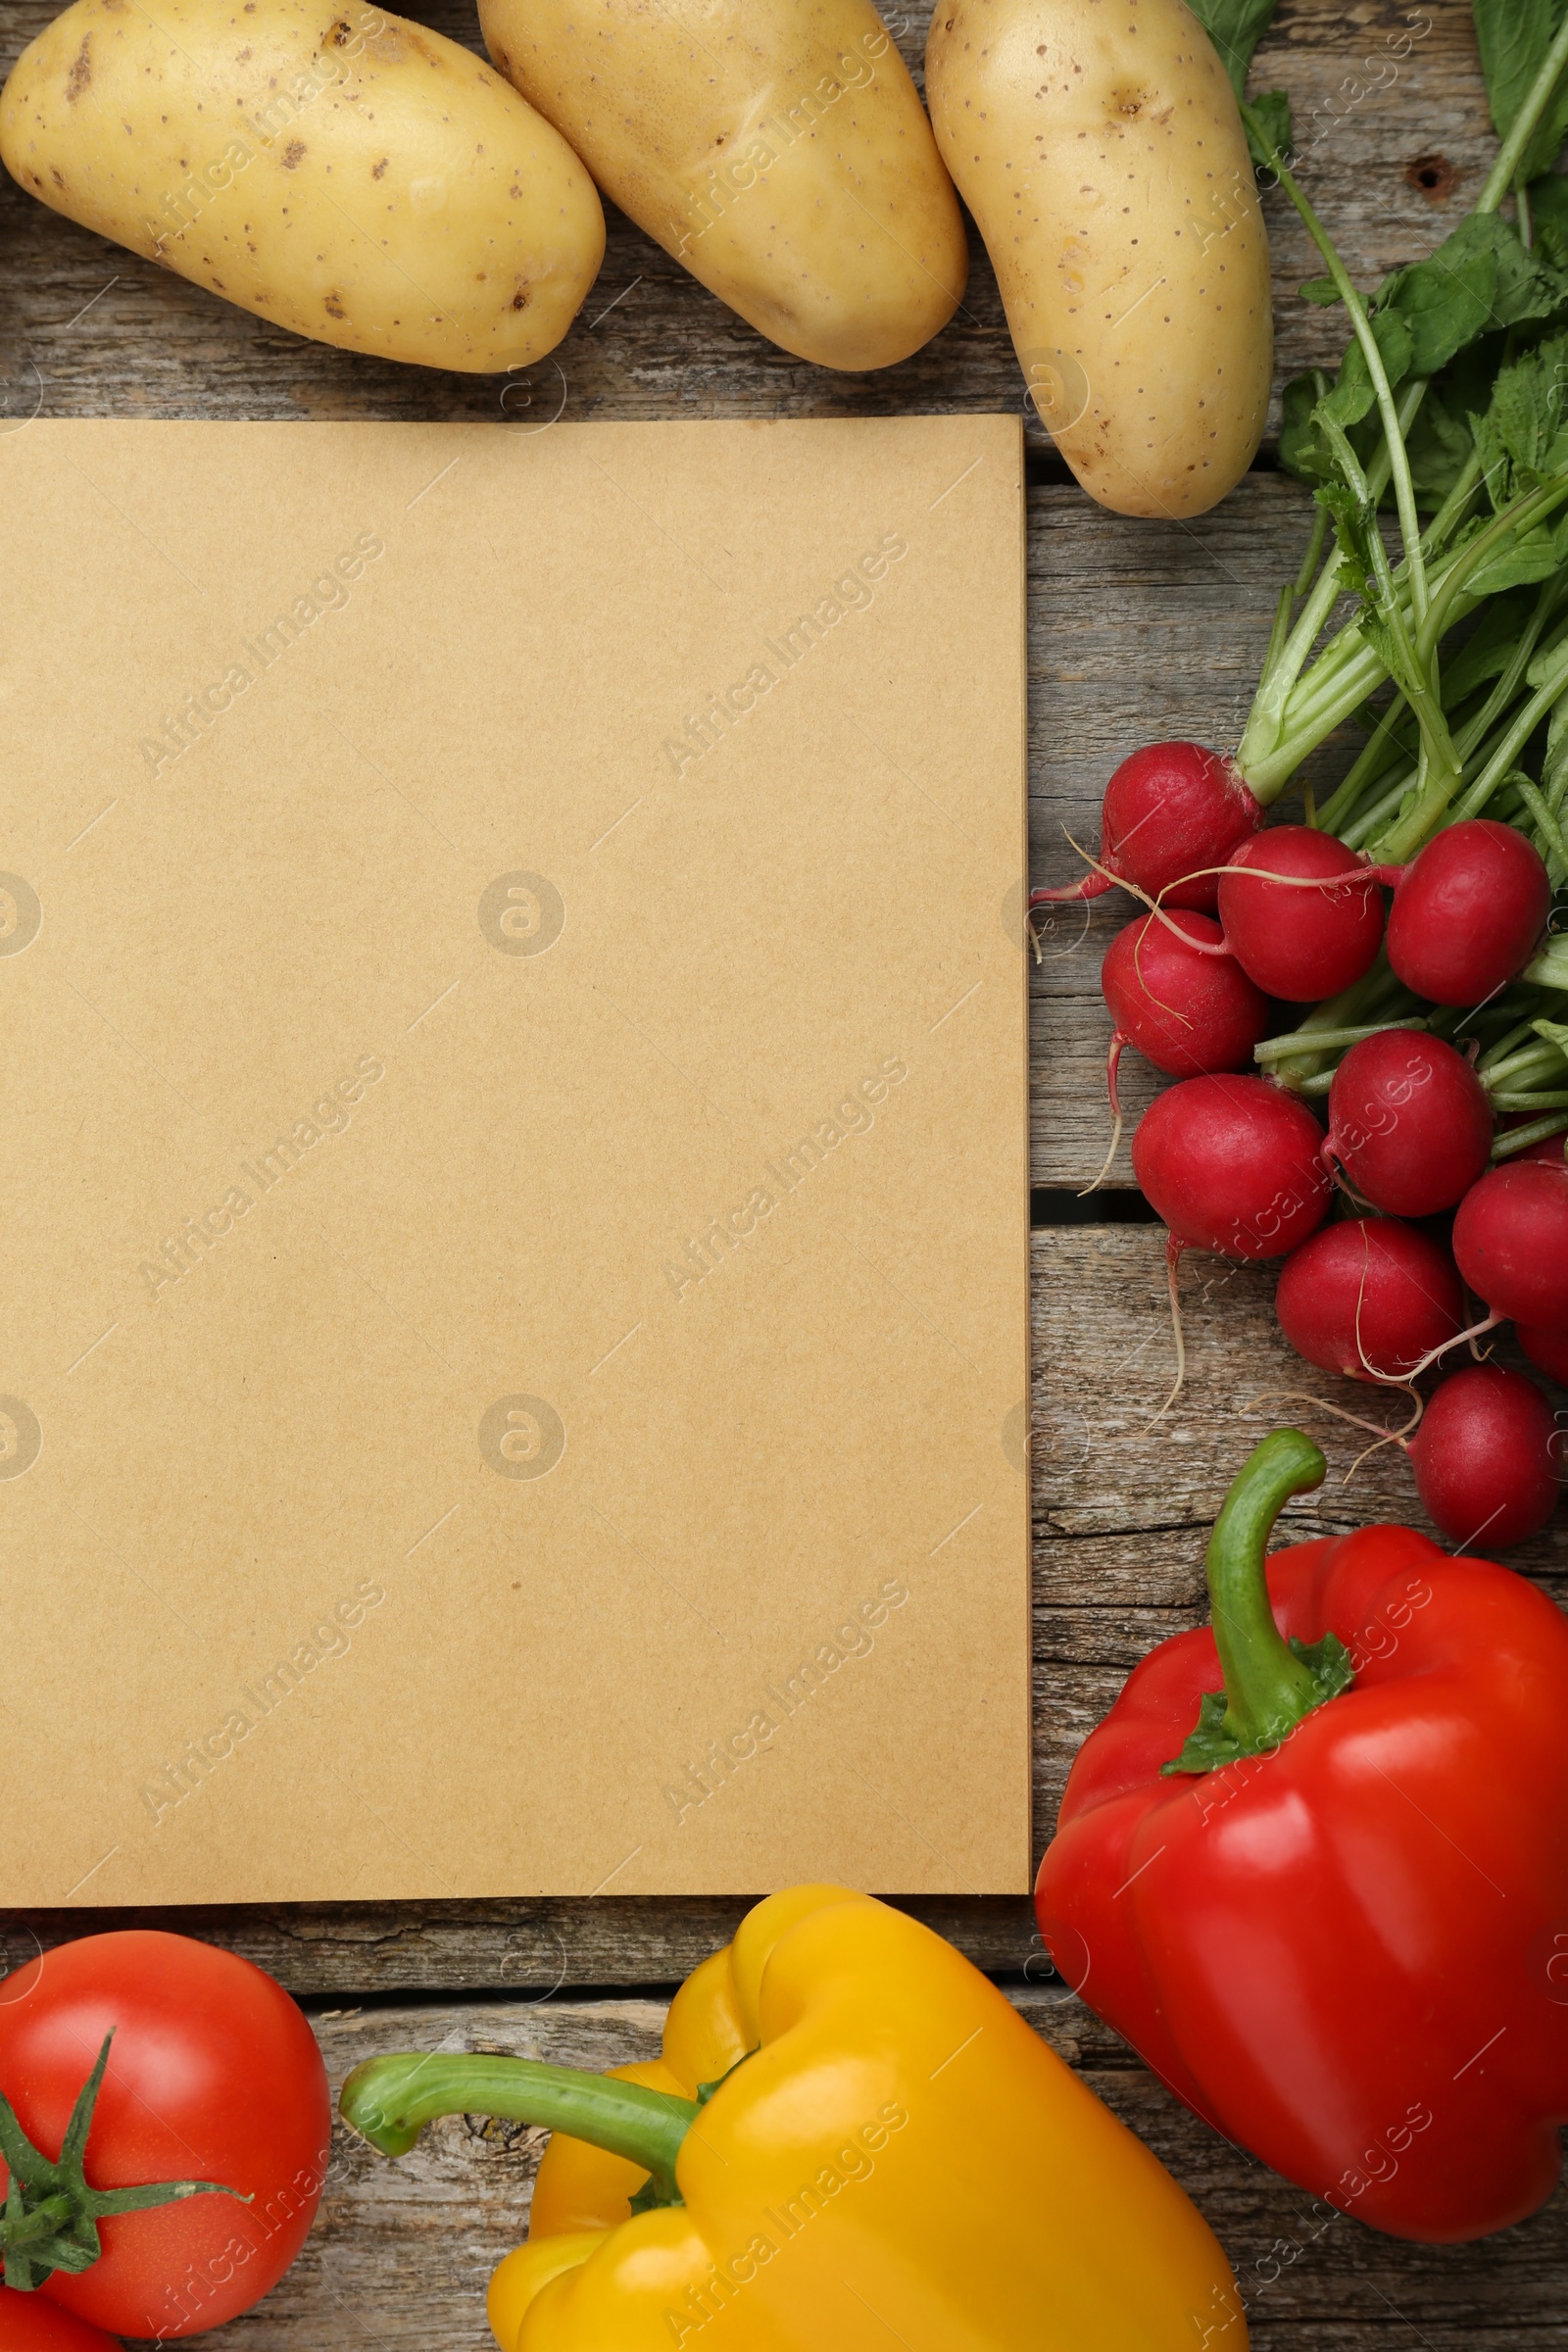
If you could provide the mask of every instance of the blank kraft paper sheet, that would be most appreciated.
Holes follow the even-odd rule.
[[[9,1076],[0,1144],[1,1904],[25,1905],[757,1890],[814,1876],[881,1890],[1023,1890],[1029,1862],[1024,641],[1021,435],[1015,418],[567,426],[44,422],[0,437],[0,533],[29,557],[1,591],[0,1000]]]

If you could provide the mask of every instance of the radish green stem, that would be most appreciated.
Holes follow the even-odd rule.
[[[1568,483],[1557,483],[1527,494],[1500,511],[1492,523],[1459,552],[1434,597],[1431,609],[1421,627],[1417,642],[1418,659],[1427,660],[1435,651],[1440,634],[1458,616],[1451,609],[1466,582],[1483,564],[1498,540],[1520,529],[1527,530],[1568,497]]]
[[[1391,462],[1391,474],[1409,577],[1412,614],[1418,624],[1426,617],[1427,586],[1415,495],[1393,391],[1362,300],[1314,211],[1284,163],[1255,112],[1242,99],[1242,116],[1321,253],[1355,331],[1375,393]],[[1568,30],[1565,26],[1563,56],[1568,59]],[[1540,103],[1545,105],[1549,87]]]
[[[1510,1082],[1537,1073],[1544,1077],[1556,1076],[1565,1056],[1554,1047],[1538,1045],[1510,1055],[1483,1075],[1483,1083],[1491,1093]]]
[[[1495,211],[1509,191],[1516,171],[1568,62],[1568,18],[1564,19],[1507,134],[1474,210],[1479,214]]]
[[[1546,947],[1525,969],[1521,976],[1525,981],[1547,987],[1568,990],[1568,937],[1550,940]]]
[[[1558,1113],[1549,1113],[1541,1118],[1499,1134],[1493,1146],[1492,1158],[1501,1160],[1568,1129],[1568,1117]]]
[[[1455,808],[1455,821],[1477,815],[1512,767],[1517,755],[1568,686],[1568,641],[1553,650],[1546,679],[1522,709],[1504,734],[1498,748]],[[1378,845],[1384,862],[1408,857],[1424,838],[1426,829],[1415,829],[1416,809],[1403,823],[1395,827]]]
[[[1568,866],[1568,845],[1552,811],[1535,785],[1528,777],[1516,772],[1514,778],[1515,785],[1545,840],[1551,858],[1560,865]]]
[[[1482,478],[1482,462],[1479,451],[1472,449],[1459,477],[1428,525],[1423,540],[1424,548],[1430,553],[1440,547],[1444,539],[1461,518]]]
[[[1407,707],[1406,698],[1397,689],[1355,762],[1318,815],[1318,828],[1336,834],[1342,822],[1351,816],[1363,792],[1383,774],[1390,763],[1400,756],[1402,747],[1391,738],[1390,731]]]
[[[1312,1051],[1347,1048],[1367,1038],[1394,1030],[1424,1031],[1429,1025],[1424,1017],[1414,1016],[1386,1022],[1325,1030],[1313,1034]],[[1253,1048],[1253,1060],[1266,1065],[1301,1053],[1298,1032],[1288,1036],[1267,1040]]]
[[[1314,581],[1322,556],[1328,528],[1328,512],[1321,504],[1317,504],[1308,547],[1293,589],[1293,600],[1298,601],[1307,595]]]
[[[1416,770],[1408,771],[1365,811],[1358,814],[1354,822],[1342,827],[1340,837],[1347,847],[1360,851],[1375,836],[1380,826],[1396,815],[1402,803],[1416,782]]]
[[[1274,1073],[1280,1084],[1298,1092],[1325,1091],[1330,1073],[1325,1073],[1322,1088],[1316,1086],[1317,1067],[1334,1049],[1320,1044],[1320,1037],[1367,1022],[1377,1023],[1379,1014],[1394,1017],[1416,1006],[1418,1000],[1396,980],[1382,950],[1370,972],[1339,996],[1320,1004],[1299,1023],[1287,1041],[1293,1049],[1288,1061]]]

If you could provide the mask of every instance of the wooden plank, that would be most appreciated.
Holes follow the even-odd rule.
[[[1068,883],[1087,870],[1070,844],[1098,851],[1103,785],[1118,762],[1143,744],[1191,739],[1230,752],[1239,740],[1264,655],[1279,588],[1299,564],[1311,526],[1308,492],[1283,475],[1254,472],[1214,513],[1180,525],[1133,521],[1097,511],[1072,488],[1043,485],[1029,492],[1029,712],[1031,873],[1036,884]],[[1041,959],[1032,965],[1032,1181],[1078,1190],[1095,1180],[1110,1136],[1103,1067],[1112,1025],[1100,992],[1100,963],[1115,932],[1139,910],[1119,890],[1093,902],[1041,910],[1034,919]],[[1129,1053],[1120,1082],[1128,1124],[1108,1181],[1131,1186],[1130,1134],[1158,1084],[1150,1064]],[[1319,783],[1343,771],[1349,753],[1336,740],[1308,762],[1302,776]]]
[[[1241,2278],[1255,2352],[1336,2352],[1417,2341],[1433,2352],[1500,2352],[1525,2340],[1543,2347],[1564,2343],[1560,2283],[1568,2254],[1568,2201],[1560,2191],[1531,2223],[1476,2247],[1417,2248],[1380,2237],[1345,2217],[1325,2221],[1321,2208],[1200,2124],[1061,1986],[1020,1986],[1013,1996],[1027,2019],[1169,2166],[1215,2228]],[[544,2133],[456,2117],[430,2128],[410,2157],[391,2165],[337,2128],[320,2217],[295,2268],[264,2304],[223,2332],[235,2352],[491,2352],[482,2300],[491,2269],[525,2233],[531,2187]],[[663,2005],[643,1998],[527,2003],[514,2001],[378,2009],[314,2020],[335,2092],[353,2065],[395,2049],[484,2049],[596,2070],[657,2053]]]
[[[308,343],[231,307],[53,215],[6,179],[0,192],[0,356],[10,416],[27,415],[38,398],[50,415],[502,417],[498,380],[398,367]],[[1021,408],[1021,385],[989,264],[975,237],[970,284],[955,322],[911,361],[866,377],[829,373],[777,352],[736,318],[613,211],[600,283],[557,355],[534,371],[534,400],[576,419],[708,416],[852,415]],[[1277,75],[1293,92],[1308,185],[1361,283],[1425,251],[1468,201],[1493,153],[1467,8],[1452,0],[1406,12],[1286,0],[1257,65],[1257,87]],[[1318,268],[1304,235],[1278,194],[1270,197],[1280,380],[1339,352],[1341,330],[1295,297],[1298,282]],[[418,0],[402,11],[477,50],[481,45],[468,0]],[[0,69],[57,13],[53,0],[12,0],[0,35]],[[904,54],[918,73],[931,0],[893,16]],[[1445,161],[1428,190],[1417,167],[1436,155]],[[515,420],[523,397],[514,384],[505,414]],[[1035,421],[1032,446],[1049,446]]]
[[[1291,1391],[1395,1420],[1395,1407],[1300,1363],[1279,1336],[1272,1317],[1273,1269],[1191,1256],[1182,1275],[1190,1383],[1166,1419],[1154,1421],[1170,1385],[1172,1356],[1160,1234],[1152,1228],[1104,1227],[1035,1233],[1033,1441],[1036,1854],[1044,1849],[1076,1747],[1113,1700],[1132,1665],[1157,1641],[1205,1617],[1201,1553],[1229,1481],[1263,1427],[1308,1412],[1308,1403],[1283,1402],[1251,1415],[1243,1409],[1265,1391]],[[592,1899],[259,1907],[151,1915],[247,1954],[303,1997],[349,1999],[396,1996],[426,1986],[544,1997],[566,1987],[670,1985],[727,1938],[746,1904],[740,1900]],[[1391,1446],[1364,1464],[1348,1489],[1338,1483],[1365,1441],[1360,1433],[1323,1416],[1305,1420],[1331,1460],[1331,1484],[1288,1507],[1287,1528],[1295,1541],[1387,1517],[1426,1527],[1402,1459]],[[1023,1900],[921,1899],[907,1906],[990,1971],[1021,1975],[1040,1961],[1031,1914]],[[9,1915],[0,1928],[11,1966],[66,1937],[129,1923],[130,1914],[78,1909]],[[1509,1556],[1561,1597],[1568,1588],[1568,1521]]]

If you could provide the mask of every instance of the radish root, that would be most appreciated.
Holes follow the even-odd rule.
[[[1166,1004],[1152,993],[1143,978],[1142,956],[1148,935],[1145,931],[1139,936],[1134,949],[1134,967],[1139,983],[1149,1001],[1189,1030],[1194,1029],[1196,1024],[1176,1007]],[[1181,931],[1166,919],[1165,927],[1174,931],[1189,944],[1199,944],[1191,941],[1189,935]]]
[[[1267,1392],[1238,1408],[1245,1416],[1265,1403],[1284,1401],[1305,1402],[1321,1413],[1326,1413],[1372,1434],[1376,1442],[1355,1457],[1341,1483],[1348,1484],[1363,1462],[1384,1446],[1393,1443],[1407,1450],[1410,1437],[1421,1421],[1426,1406],[1418,1394],[1407,1384],[1397,1384],[1404,1387],[1413,1406],[1411,1417],[1400,1429],[1391,1429],[1371,1421],[1326,1399],[1301,1392]]]
[[[1069,845],[1091,868],[1096,881],[1087,874],[1073,885],[1037,888],[1030,893],[1029,906],[1069,903],[1098,897],[1114,887],[1136,888],[1090,855],[1063,827],[1064,836]]]
[[[1179,1265],[1186,1246],[1167,1230],[1165,1249],[1168,1294],[1176,1354],[1176,1377],[1170,1392],[1159,1410],[1145,1427],[1152,1428],[1166,1416],[1185,1387],[1186,1371],[1185,1342],[1179,1291]]]
[[[1475,1348],[1474,1343],[1480,1337],[1498,1326],[1505,1318],[1492,1311],[1485,1319],[1458,1333],[1421,1358],[1405,1377],[1406,1383],[1419,1377],[1435,1363],[1456,1347],[1468,1342],[1477,1361],[1486,1360]]]
[[[1123,1115],[1119,1100],[1117,1076],[1120,1057],[1125,1045],[1129,1042],[1124,1032],[1117,1030],[1112,1036],[1107,1056],[1106,1075],[1107,1095],[1112,1117],[1110,1141],[1102,1165],[1091,1184],[1080,1192],[1078,1198],[1088,1198],[1103,1184],[1113,1163],[1123,1131]]]

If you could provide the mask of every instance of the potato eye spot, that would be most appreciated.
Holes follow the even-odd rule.
[[[304,141],[294,139],[287,144],[280,159],[284,169],[291,171],[295,169],[307,151]]]

